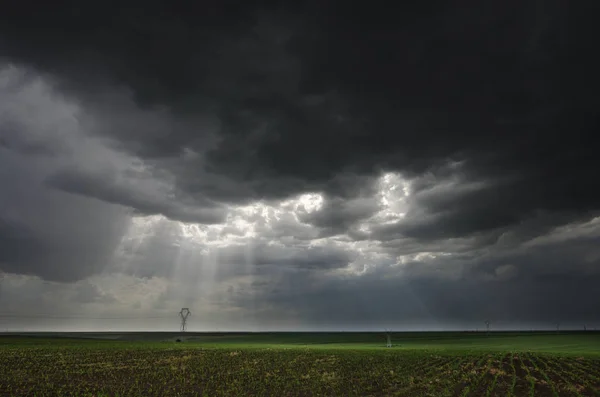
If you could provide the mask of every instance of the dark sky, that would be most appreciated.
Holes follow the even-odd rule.
[[[176,329],[179,308],[191,308],[190,329],[418,329],[483,328],[486,318],[497,328],[555,327],[556,322],[578,328],[600,326],[600,200],[596,136],[599,129],[600,83],[595,37],[599,36],[591,1],[539,0],[399,2],[396,6],[336,1],[279,2],[28,1],[7,1],[0,17],[0,329]]]

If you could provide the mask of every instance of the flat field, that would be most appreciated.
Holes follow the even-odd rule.
[[[48,334],[0,336],[0,395],[15,396],[236,396],[479,396],[600,396],[600,333],[553,333],[494,333],[490,335],[458,333],[399,333],[393,335],[393,348],[385,348],[385,335],[370,333],[304,333],[224,334],[114,333]]]

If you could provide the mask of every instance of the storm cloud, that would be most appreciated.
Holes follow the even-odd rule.
[[[204,327],[376,328],[393,322],[397,327],[472,328],[487,318],[510,327],[531,327],[559,321],[579,326],[600,321],[592,285],[599,277],[600,190],[595,135],[599,127],[599,67],[592,40],[597,29],[585,2],[569,6],[559,1],[470,2],[460,5],[434,1],[388,9],[329,1],[293,5],[266,3],[229,7],[226,2],[174,6],[163,2],[77,2],[62,0],[51,5],[16,3],[6,6],[0,17],[0,270],[4,273],[0,295],[7,313],[70,315],[89,309],[91,318],[136,312],[140,318],[168,317],[185,305],[198,312]],[[34,286],[40,282],[48,289],[25,297],[15,285]]]

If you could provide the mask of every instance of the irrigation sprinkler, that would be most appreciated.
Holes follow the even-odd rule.
[[[186,325],[187,319],[191,314],[189,308],[182,308],[179,314],[181,318],[181,324],[180,328],[181,332],[185,332],[186,330]]]

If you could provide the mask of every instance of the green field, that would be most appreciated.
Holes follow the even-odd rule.
[[[522,333],[469,334],[465,333],[401,333],[393,335],[393,348],[385,348],[385,335],[370,333],[309,333],[233,334],[103,333],[99,334],[49,334],[0,336],[0,395],[27,396],[58,396],[62,395],[93,396],[113,395],[166,396],[188,395],[209,396],[310,396],[317,395],[340,396],[600,396],[600,334],[590,333]]]

